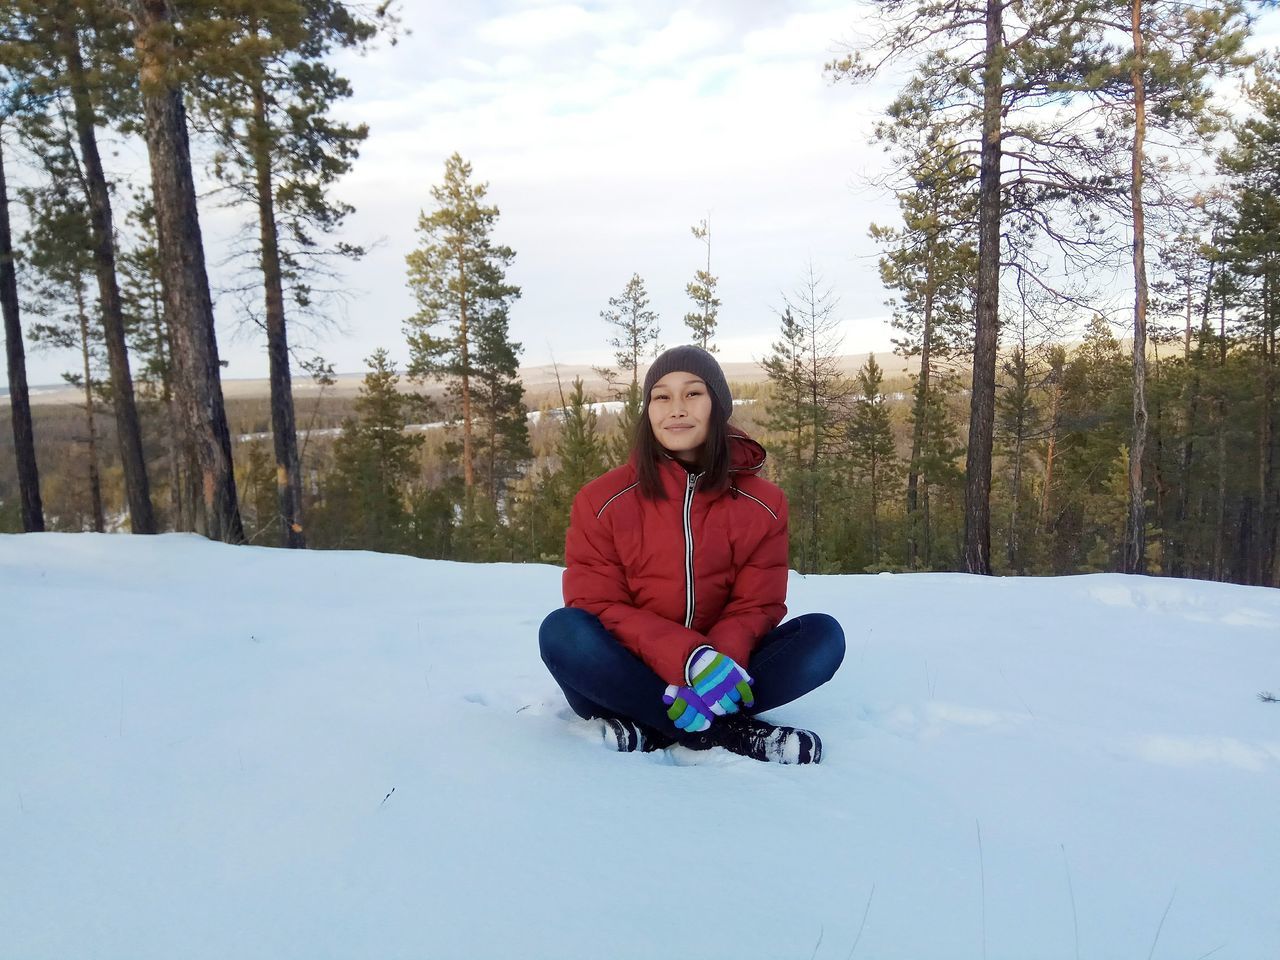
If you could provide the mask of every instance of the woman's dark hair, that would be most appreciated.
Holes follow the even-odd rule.
[[[714,393],[710,392],[713,413],[708,424],[708,433],[695,471],[703,473],[701,488],[706,491],[722,491],[729,485],[730,450],[728,418]],[[656,439],[649,417],[649,397],[645,395],[633,438],[632,453],[635,459],[640,493],[650,500],[663,500],[668,497],[661,481],[660,466],[662,458],[670,456]]]

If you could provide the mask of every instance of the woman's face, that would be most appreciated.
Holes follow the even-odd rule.
[[[649,396],[648,416],[655,437],[660,445],[678,459],[687,463],[696,462],[706,441],[712,413],[712,402],[709,391],[703,380],[689,372],[675,371],[661,378],[653,387]]]

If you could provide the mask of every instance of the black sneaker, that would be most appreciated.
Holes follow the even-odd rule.
[[[760,761],[784,764],[818,764],[822,758],[822,744],[818,735],[812,731],[784,726],[777,726],[753,717],[738,714],[716,719],[709,730],[680,741],[695,750],[719,746],[733,753]]]
[[[604,745],[619,752],[651,752],[671,746],[674,740],[648,727],[626,718],[600,718],[601,734]]]

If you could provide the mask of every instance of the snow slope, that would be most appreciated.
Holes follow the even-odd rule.
[[[790,612],[830,611],[847,627],[848,657],[835,681],[775,716],[822,732],[828,761],[816,769],[766,766],[719,752],[619,756],[600,747],[589,725],[572,718],[537,656],[536,626],[560,600],[557,567],[453,564],[371,554],[234,548],[187,536],[2,535],[0,540],[0,959],[76,958],[730,958],[1280,958],[1280,705],[1259,702],[1259,690],[1280,691],[1280,590],[1109,575],[1041,580],[934,575],[791,578]]]

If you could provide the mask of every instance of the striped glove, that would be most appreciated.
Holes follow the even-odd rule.
[[[742,707],[751,707],[754,703],[754,695],[751,689],[753,679],[736,661],[718,652],[708,644],[697,648],[692,652],[686,664],[686,681],[709,710],[718,717],[735,713]]]
[[[711,726],[712,713],[693,689],[687,686],[677,686],[673,684],[667,686],[662,700],[668,707],[667,714],[679,731],[692,733],[705,731]]]

